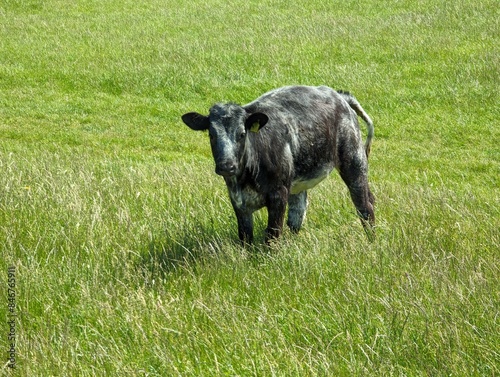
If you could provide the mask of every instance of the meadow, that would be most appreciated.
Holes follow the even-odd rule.
[[[500,95],[500,9],[496,0],[433,0],[265,1],[93,0],[0,0],[0,10],[0,376],[500,376]],[[256,245],[240,247],[236,223],[223,180],[215,174],[207,135],[189,130],[179,117],[187,111],[205,112],[218,101],[248,102],[270,89],[290,84],[325,85],[353,92],[375,123],[375,136],[370,157],[370,183],[376,198],[377,238],[368,242],[343,183],[335,172],[312,192],[305,226],[297,236],[286,230],[281,240],[270,247],[264,246],[265,210],[256,215]],[[10,368],[9,320],[15,311],[15,369]],[[15,270],[14,301],[8,301],[8,272]]]

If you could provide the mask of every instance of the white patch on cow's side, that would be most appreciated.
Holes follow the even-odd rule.
[[[297,128],[289,125],[287,127],[289,132],[291,136],[291,150],[294,155],[298,150],[300,146],[300,139]]]
[[[284,149],[283,154],[283,164],[286,164],[286,170],[284,170],[288,176],[291,175],[294,167],[293,156],[290,145],[288,144],[287,144]],[[285,165],[283,165],[283,168],[285,168]]]
[[[309,190],[314,187],[328,176],[331,172],[334,169],[329,167],[322,170],[319,175],[313,178],[308,180],[301,179],[293,180],[291,188],[291,194],[297,194],[303,191]]]

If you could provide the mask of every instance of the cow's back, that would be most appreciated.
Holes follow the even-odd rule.
[[[337,147],[337,135],[338,125],[351,116],[350,108],[334,90],[328,87],[289,86],[274,90],[263,95],[254,101],[244,106],[249,112],[264,112],[269,118],[269,123],[260,132],[260,138],[268,141],[272,148],[282,149],[281,153],[287,153],[286,149],[288,144],[293,163],[292,191],[299,192],[314,186],[329,174],[335,166]]]

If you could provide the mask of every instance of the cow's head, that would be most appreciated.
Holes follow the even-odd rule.
[[[212,107],[208,116],[206,116],[193,112],[182,115],[183,122],[192,129],[197,131],[208,130],[210,139],[211,147],[216,166],[215,171],[216,173],[225,177],[237,176],[242,173],[242,161],[249,132],[257,132],[268,122],[268,117],[262,113],[249,113],[241,106],[234,104],[217,104]]]

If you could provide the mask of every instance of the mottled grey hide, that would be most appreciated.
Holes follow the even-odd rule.
[[[215,164],[215,172],[224,177],[238,222],[238,233],[241,241],[251,243],[253,239],[253,212],[263,207],[268,208],[268,226],[266,230],[266,242],[279,237],[282,231],[286,208],[288,203],[288,226],[296,233],[301,227],[305,217],[307,205],[307,190],[315,186],[336,168],[349,189],[354,204],[365,228],[370,233],[375,221],[374,208],[374,198],[368,186],[368,158],[373,132],[373,123],[356,99],[347,92],[338,92],[328,87],[288,86],[270,91],[249,104],[242,106],[232,103],[214,105],[207,116],[196,113],[188,113],[182,116],[184,123],[194,130],[208,130]],[[361,117],[367,124],[368,132],[366,143],[362,142],[357,116]]]

